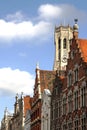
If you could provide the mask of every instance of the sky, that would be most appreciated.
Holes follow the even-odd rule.
[[[74,0],[0,0],[0,121],[1,121],[4,115],[4,111],[7,106],[9,112],[13,114],[15,99],[15,97],[18,92],[19,96],[23,91],[24,96],[29,95],[33,96],[33,90],[35,78],[35,73],[36,65],[39,64],[40,69],[45,70],[52,70],[53,68],[54,58],[55,54],[54,37],[54,30],[55,26],[60,26],[61,24],[65,26],[69,24],[69,25],[73,27],[74,23],[74,19],[76,18],[78,19],[79,31],[79,37],[82,38],[87,38],[87,1],[78,0],[72,1]]]

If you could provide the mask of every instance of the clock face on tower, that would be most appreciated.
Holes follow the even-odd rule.
[[[65,63],[67,62],[67,56],[65,54],[62,59],[62,62]]]

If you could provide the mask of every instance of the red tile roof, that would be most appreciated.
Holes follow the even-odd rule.
[[[81,53],[84,61],[87,62],[87,39],[79,39],[78,41],[80,49],[81,49]]]
[[[24,115],[26,115],[27,110],[31,110],[31,104],[32,98],[29,96],[25,96],[24,99]]]

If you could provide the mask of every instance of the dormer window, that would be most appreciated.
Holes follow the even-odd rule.
[[[63,41],[63,48],[66,49],[66,38],[64,38]]]

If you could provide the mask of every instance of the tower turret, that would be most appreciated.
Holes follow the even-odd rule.
[[[78,31],[79,27],[77,23],[78,21],[78,19],[73,20],[75,21],[75,23],[73,27],[73,37],[76,39],[78,39]]]

